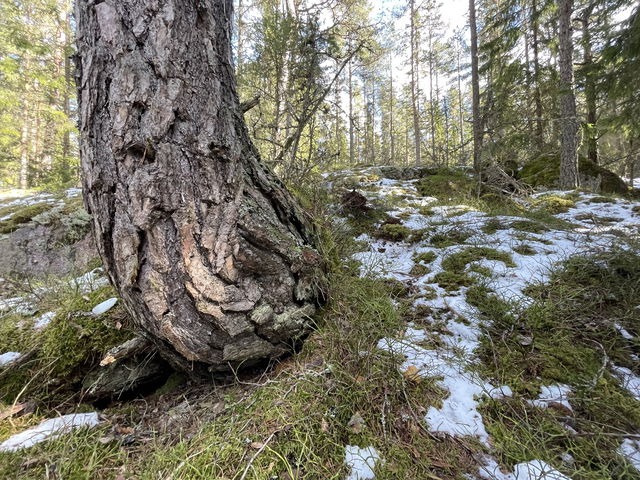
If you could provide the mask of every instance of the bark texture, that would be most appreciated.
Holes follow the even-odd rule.
[[[111,280],[139,329],[175,367],[198,372],[225,370],[280,355],[309,330],[309,318],[314,312],[320,258],[314,249],[309,225],[284,186],[262,165],[244,124],[237,96],[231,56],[232,0],[78,0],[76,6],[78,59],[76,77],[80,105],[81,159],[86,210],[93,215],[93,228],[97,246]]]
[[[476,15],[475,0],[469,0],[469,18],[471,46],[470,44],[472,73],[471,81],[472,85],[472,105],[473,127],[473,164],[476,174],[480,176],[481,170],[481,160],[480,155],[482,146],[483,136],[482,122],[480,116],[480,97],[479,76],[478,53],[478,39],[476,21]]]
[[[573,48],[571,18],[573,11],[573,0],[559,0],[559,51],[560,105],[561,138],[560,167],[560,188],[567,189],[572,189],[579,186],[577,147],[578,124],[576,110],[576,102],[574,89]]]

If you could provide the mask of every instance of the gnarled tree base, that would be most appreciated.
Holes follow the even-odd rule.
[[[76,7],[78,56],[77,79],[80,103],[81,156],[86,209],[92,214],[97,247],[110,277],[143,335],[152,341],[163,356],[176,367],[189,371],[225,370],[283,354],[295,340],[306,334],[315,308],[320,259],[314,247],[308,223],[283,185],[263,167],[247,133],[235,89],[230,49],[231,0],[107,0],[100,2],[79,0]]]

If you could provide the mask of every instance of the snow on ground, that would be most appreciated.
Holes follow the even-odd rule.
[[[513,473],[503,473],[496,461],[486,455],[484,459],[485,464],[480,467],[479,474],[481,478],[488,480],[572,480],[546,463],[540,460],[535,460],[518,464],[514,466]]]
[[[474,436],[488,446],[490,441],[477,406],[482,396],[511,395],[510,386],[493,386],[482,379],[469,368],[475,361],[474,352],[479,344],[482,326],[477,310],[466,302],[465,286],[452,293],[440,288],[434,277],[443,270],[442,263],[448,256],[471,246],[489,247],[510,254],[515,266],[507,265],[503,261],[483,260],[472,263],[477,267],[487,267],[492,275],[482,281],[501,298],[526,305],[532,300],[525,294],[527,286],[546,281],[555,264],[573,255],[602,251],[615,243],[620,234],[637,235],[640,231],[640,212],[634,211],[632,203],[622,200],[605,201],[596,195],[581,194],[573,209],[555,216],[572,224],[573,228],[548,230],[539,233],[523,232],[518,224],[530,220],[513,216],[490,216],[465,205],[449,206],[432,206],[438,199],[419,196],[414,180],[406,181],[383,179],[376,181],[367,181],[361,192],[369,201],[376,202],[393,199],[398,205],[391,207],[387,213],[402,220],[402,225],[412,230],[429,229],[431,234],[440,234],[447,238],[454,232],[464,232],[468,237],[463,244],[438,248],[425,241],[411,243],[386,241],[363,235],[355,239],[367,246],[352,257],[360,262],[360,274],[404,281],[419,291],[414,305],[428,306],[446,320],[446,333],[439,335],[438,347],[428,347],[429,332],[410,327],[402,338],[382,338],[377,348],[399,354],[404,359],[399,368],[402,372],[417,370],[417,375],[436,378],[437,384],[449,392],[440,409],[430,406],[424,418],[431,432],[442,432],[455,436]],[[502,474],[493,459],[487,457],[488,467],[484,469],[483,477],[511,480],[564,480],[568,478],[538,459],[517,465],[512,474]],[[572,410],[568,398],[571,389],[565,385],[542,386],[539,398],[531,401],[533,405],[543,407],[556,404]],[[640,379],[624,368],[615,367],[614,371],[627,388],[640,399]],[[432,251],[436,258],[428,264],[428,271],[419,277],[413,271],[416,255]],[[494,465],[496,473],[487,473]],[[434,318],[426,318],[428,324]]]
[[[555,405],[559,405],[570,411],[573,410],[569,401],[569,396],[572,392],[570,387],[566,385],[561,384],[557,385],[541,386],[541,392],[538,398],[528,402],[532,405],[542,408],[547,408]]]
[[[0,451],[8,452],[28,448],[44,441],[54,439],[79,427],[92,427],[96,426],[100,423],[97,412],[87,413],[71,414],[43,421],[38,425],[22,432],[12,436],[0,444]]]
[[[0,354],[0,366],[4,366],[9,364],[17,360],[22,354],[18,352],[5,352],[7,353]]]
[[[640,401],[640,377],[634,374],[630,369],[623,367],[613,365],[612,370],[614,374],[619,380],[622,386],[632,394],[636,399]]]
[[[34,323],[33,327],[34,329],[39,330],[44,328],[49,325],[50,322],[52,321],[56,314],[56,312],[51,311],[45,313],[35,320]]]
[[[625,457],[634,468],[640,472],[640,441],[636,439],[632,439],[626,438],[622,443],[618,451],[619,454]]]
[[[350,472],[346,480],[371,480],[375,478],[374,469],[376,465],[380,460],[379,452],[373,447],[361,448],[357,446],[347,445],[345,448],[345,465],[350,468]]]

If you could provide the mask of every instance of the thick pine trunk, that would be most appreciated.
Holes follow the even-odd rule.
[[[571,18],[573,11],[573,0],[559,0],[559,66],[560,88],[560,120],[561,140],[560,163],[560,187],[564,189],[573,189],[579,186],[577,151],[577,139],[578,127],[574,86],[573,59],[573,48]]]
[[[315,289],[319,258],[313,248],[308,225],[286,188],[264,168],[248,136],[238,101],[231,58],[232,0],[108,0],[100,2],[78,0],[76,7],[78,60],[76,73],[80,106],[81,158],[86,209],[93,215],[94,236],[107,272],[139,329],[175,367],[198,372],[223,370],[281,354],[308,331],[309,316],[314,313]]]

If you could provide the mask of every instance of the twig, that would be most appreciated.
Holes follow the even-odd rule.
[[[253,463],[260,453],[266,448],[268,444],[279,430],[277,430],[271,433],[271,434],[258,450],[252,457],[249,461],[241,477],[240,476],[240,480],[244,480],[246,477]]]

